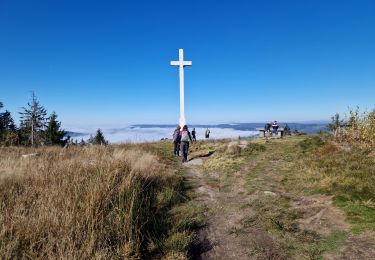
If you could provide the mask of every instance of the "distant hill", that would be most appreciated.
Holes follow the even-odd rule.
[[[231,129],[245,131],[255,131],[257,128],[264,127],[265,123],[233,123],[229,124],[206,124],[208,125],[202,124],[194,124],[190,125],[190,128],[218,128]],[[320,131],[324,131],[328,129],[326,127],[327,123],[323,121],[319,121],[319,123],[299,123],[279,122],[280,127],[284,127],[287,123],[292,131],[297,130],[301,132],[305,132],[311,134],[317,133]],[[154,124],[137,124],[132,127],[147,128],[153,128],[157,127],[164,128],[173,128],[177,125],[173,124],[164,124],[160,125]]]

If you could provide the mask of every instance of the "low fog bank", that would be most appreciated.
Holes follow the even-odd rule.
[[[130,127],[132,126],[118,129],[101,129],[106,139],[111,143],[132,143],[149,142],[158,141],[165,138],[172,139],[172,134],[175,128],[169,127]],[[210,127],[211,134],[210,135],[210,139],[234,138],[243,137],[250,137],[258,135],[258,132],[250,130],[238,130],[231,128],[226,128]],[[90,136],[95,134],[95,130],[91,129],[68,129],[68,135],[70,135],[73,140],[78,140],[78,142],[82,139],[86,141]],[[207,128],[197,127],[196,130],[196,135],[197,139],[204,139],[204,134]],[[192,131],[192,128],[188,130]]]
[[[131,125],[119,128],[102,128],[105,138],[111,143],[130,143],[151,142],[158,141],[162,139],[172,139],[172,135],[175,125]],[[197,139],[204,139],[204,133],[207,128],[209,128],[211,132],[210,139],[234,138],[243,137],[252,137],[260,134],[254,130],[258,127],[264,127],[264,124],[260,123],[235,123],[233,124],[205,125],[192,125],[190,128],[190,132],[195,126],[197,134]],[[326,123],[288,123],[288,125],[292,131],[296,130],[311,134],[326,130]],[[85,128],[75,129],[74,128],[66,129],[73,140],[78,140],[78,142],[82,139],[86,140],[90,138],[90,135],[94,135],[97,129],[90,127]],[[287,123],[279,122],[280,127],[284,127]]]

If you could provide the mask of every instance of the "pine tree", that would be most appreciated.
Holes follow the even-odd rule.
[[[330,131],[334,132],[335,131],[343,124],[343,120],[340,120],[340,116],[337,112],[335,115],[331,117],[331,123],[328,124],[327,127]]]
[[[90,136],[88,140],[87,141],[88,144],[93,144],[94,140],[94,138],[91,133]]]
[[[65,145],[66,141],[64,138],[67,133],[63,130],[61,128],[61,124],[62,123],[57,120],[57,115],[54,111],[50,116],[48,120],[47,128],[45,130],[43,134],[44,140],[47,145]]]
[[[47,113],[45,108],[40,104],[35,95],[32,91],[32,98],[31,103],[27,103],[27,107],[23,107],[23,112],[18,112],[21,116],[21,130],[20,132],[22,137],[27,139],[23,141],[30,142],[32,146],[38,143],[38,136],[43,130],[46,126],[46,115]]]
[[[15,131],[16,129],[16,125],[15,127],[14,121],[12,117],[10,112],[7,110],[4,111],[6,112],[0,113],[0,130],[6,130]]]
[[[85,146],[86,144],[86,143],[82,137],[81,140],[79,143],[80,146]]]
[[[16,132],[16,127],[13,119],[10,112],[6,109],[5,112],[0,113],[0,143],[6,144],[7,145],[11,145],[16,144],[13,142],[17,140],[16,136],[18,136]],[[0,108],[3,108],[3,103],[0,102]],[[9,141],[9,140],[13,140],[13,141]]]
[[[109,143],[106,141],[102,132],[101,129],[98,129],[92,141],[92,144],[101,145],[105,145]]]

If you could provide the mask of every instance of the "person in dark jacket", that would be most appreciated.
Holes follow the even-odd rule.
[[[196,131],[194,127],[191,134],[192,134],[192,140],[196,142]]]
[[[272,123],[268,123],[264,125],[264,134],[271,132],[271,129]]]
[[[183,157],[182,160],[183,163],[188,161],[187,159],[188,155],[189,147],[190,142],[192,142],[192,138],[190,133],[188,130],[187,124],[186,126],[185,124],[181,132],[181,143],[180,145],[182,156]]]
[[[177,126],[173,133],[174,152],[174,155],[179,156],[180,147],[181,139],[180,128],[181,128],[178,124]]]
[[[264,128],[265,130],[265,132],[270,132],[270,131],[272,124],[271,123],[267,123]]]
[[[205,138],[208,139],[209,139],[210,132],[211,131],[207,128],[205,132]]]

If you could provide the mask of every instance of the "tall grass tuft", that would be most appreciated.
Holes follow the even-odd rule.
[[[67,258],[71,259],[102,258],[139,258],[146,255],[154,254],[153,250],[161,250],[161,241],[168,233],[167,213],[171,205],[170,200],[167,204],[162,198],[171,196],[162,196],[166,189],[177,197],[183,178],[177,176],[172,168],[163,162],[158,153],[146,147],[116,146],[95,146],[91,147],[73,147],[68,149],[54,148],[2,148],[0,154],[0,259],[23,258]],[[25,158],[21,154],[38,153]],[[150,243],[157,246],[149,247]]]

